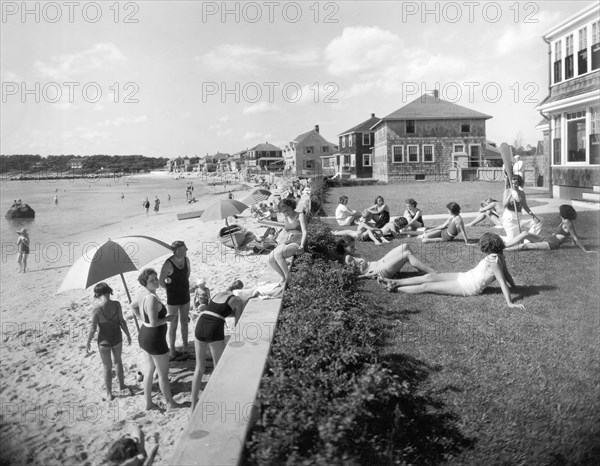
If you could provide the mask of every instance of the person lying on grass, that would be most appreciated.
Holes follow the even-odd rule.
[[[410,234],[406,228],[408,222],[405,217],[397,217],[397,218],[390,220],[385,226],[381,228],[381,232],[383,236],[394,236],[392,237],[397,238],[405,234]]]
[[[578,217],[575,209],[570,205],[563,204],[559,208],[559,214],[561,218],[561,222],[552,234],[543,237],[528,231],[523,232],[506,242],[507,250],[556,250],[570,238],[573,245],[577,245],[583,252],[590,253],[597,253],[597,251],[588,251],[582,244],[575,231],[574,224],[574,220]],[[527,240],[529,243],[522,243]]]
[[[408,261],[409,263],[418,270],[422,272],[435,274],[436,271],[416,257],[407,244],[402,244],[388,252],[384,257],[377,261],[367,261],[356,256],[355,245],[354,239],[348,236],[344,236],[337,241],[336,246],[337,253],[344,258],[344,263],[354,268],[359,273],[358,278],[374,278],[378,276],[389,278],[394,277]]]
[[[479,241],[480,250],[487,254],[476,267],[466,272],[460,273],[445,273],[429,274],[422,276],[397,280],[391,280],[383,275],[378,277],[378,281],[385,284],[390,292],[397,290],[404,293],[415,294],[430,293],[459,296],[477,296],[496,279],[499,284],[509,307],[525,309],[523,305],[513,303],[508,285],[515,289],[515,283],[507,268],[503,252],[505,245],[501,238],[493,233],[484,233]]]
[[[462,233],[465,243],[468,244],[468,238],[465,229],[464,222],[460,214],[461,209],[459,204],[455,202],[450,202],[446,207],[450,215],[448,219],[442,224],[436,227],[426,230],[420,237],[423,243],[430,242],[444,242],[453,241],[458,236],[459,232]]]
[[[347,230],[335,231],[333,232],[334,236],[349,236],[354,239],[360,241],[365,241],[372,240],[375,244],[380,245],[384,243],[389,243],[389,241],[383,237],[382,230],[372,226],[367,223],[372,219],[372,213],[366,209],[362,211],[362,215],[358,221],[358,224],[356,230]]]
[[[475,219],[465,225],[466,227],[470,227],[474,226],[487,218],[495,227],[502,227],[502,223],[499,216],[498,211],[500,203],[496,200],[492,198],[488,198],[483,200],[480,204],[479,214],[475,218]]]

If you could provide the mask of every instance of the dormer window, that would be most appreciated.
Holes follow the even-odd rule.
[[[471,129],[470,124],[468,124],[462,123],[460,129],[461,127],[461,133],[470,133],[471,131]]]
[[[415,132],[415,121],[413,120],[406,120],[406,134],[414,134]]]

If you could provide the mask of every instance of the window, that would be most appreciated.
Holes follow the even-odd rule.
[[[392,163],[404,163],[404,147],[402,146],[392,146]]]
[[[313,167],[313,161],[311,160],[304,160],[304,168],[307,169],[312,169]]]
[[[344,142],[344,138],[342,135],[339,139],[340,142],[339,143],[340,147],[344,148],[345,147]]]
[[[329,151],[329,146],[322,146],[322,152],[324,153],[328,153]]]
[[[304,150],[304,153],[307,154],[313,154],[314,152],[314,146],[306,146]]]
[[[481,148],[479,144],[473,144],[469,146],[470,152],[470,157],[469,159],[470,165],[468,166],[473,167],[477,167],[481,166],[481,152],[480,150]]]
[[[349,167],[350,165],[350,155],[344,155],[343,166],[345,167]]]
[[[590,164],[596,165],[600,164],[600,106],[590,108]]]
[[[555,42],[554,59],[554,83],[558,83],[558,82],[562,81],[562,42],[563,41],[559,40]]]
[[[432,145],[423,145],[423,162],[428,163],[433,163],[434,161],[434,146]]]
[[[461,152],[461,153],[465,152],[465,148],[464,144],[454,144],[454,153]]]
[[[351,167],[355,167],[356,165],[356,161],[355,156],[356,155],[352,154],[350,156],[350,165]]]
[[[470,128],[470,124],[466,124],[464,123],[460,125],[461,133],[470,133],[471,129]]]
[[[588,72],[587,71],[588,52],[587,49],[587,26],[578,31],[579,37],[578,65],[578,76]]]
[[[574,73],[573,42],[573,35],[571,34],[566,37],[565,70],[565,80],[573,77]]]
[[[371,154],[363,154],[363,167],[372,166],[371,163]]]
[[[585,111],[579,111],[570,113],[566,114],[567,124],[567,162],[585,162],[586,158],[586,141],[585,118]]]
[[[561,139],[562,129],[561,124],[562,126],[561,116],[559,115],[554,118],[554,134],[552,150],[553,150],[553,164],[557,165],[561,165]]]
[[[370,145],[371,143],[371,133],[363,133],[362,136],[362,144],[365,145]]]
[[[597,21],[592,24],[592,34],[591,57],[591,70],[595,70],[600,68],[600,21]]]
[[[419,146],[415,145],[408,145],[407,148],[408,162],[411,163],[418,163],[419,161]]]
[[[415,132],[415,121],[413,120],[406,120],[406,134],[414,134]]]

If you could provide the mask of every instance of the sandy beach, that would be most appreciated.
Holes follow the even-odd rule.
[[[137,332],[122,282],[119,276],[106,280],[114,291],[113,298],[122,303],[132,340],[129,347],[124,336],[123,359],[126,384],[134,390],[134,396],[119,396],[112,402],[104,401],[102,365],[94,339],[91,354],[85,354],[93,297],[92,291],[77,290],[55,294],[72,262],[80,257],[87,244],[102,242],[111,237],[139,234],[155,237],[169,243],[175,240],[185,240],[192,268],[190,283],[203,276],[213,293],[224,289],[235,279],[241,279],[247,287],[255,286],[266,265],[267,255],[236,255],[216,240],[217,231],[224,225],[223,221],[203,222],[198,219],[178,221],[175,214],[203,209],[226,194],[215,194],[193,204],[162,205],[160,214],[146,216],[143,212],[116,225],[111,225],[73,238],[67,233],[45,248],[55,247],[58,255],[42,254],[30,257],[27,274],[18,274],[15,257],[7,257],[3,264],[2,283],[1,400],[2,464],[89,465],[101,464],[109,446],[122,435],[129,422],[140,425],[146,435],[148,453],[159,444],[156,463],[169,456],[190,415],[190,391],[195,359],[172,362],[170,368],[171,387],[176,401],[187,407],[167,413],[157,411],[145,412],[141,384],[136,381],[137,371],[144,369],[145,357],[137,342]],[[262,236],[263,230],[247,212],[235,222]],[[133,300],[140,289],[135,271],[124,275]],[[251,191],[237,185],[235,199],[241,199]],[[166,256],[147,265],[160,270]],[[154,390],[155,400],[164,400],[155,383]],[[194,318],[190,325],[190,341],[193,341]],[[113,393],[119,392],[116,377],[113,381]],[[166,302],[164,289],[158,295]],[[182,340],[178,331],[178,347]]]

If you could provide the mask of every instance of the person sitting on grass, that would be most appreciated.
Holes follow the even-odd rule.
[[[573,245],[577,245],[583,252],[590,253],[597,253],[597,251],[589,251],[585,249],[577,235],[573,223],[577,216],[575,209],[570,205],[563,204],[559,208],[559,214],[561,218],[561,222],[553,233],[544,237],[537,235],[526,230],[505,243],[508,250],[556,250],[570,238]],[[527,243],[522,243],[525,241],[530,241]]]
[[[374,202],[376,203],[372,206],[367,209],[372,213],[372,219],[375,224],[375,228],[381,228],[387,224],[390,220],[390,215],[389,208],[385,202],[383,196],[377,196]]]
[[[417,208],[417,202],[412,198],[405,200],[406,208],[404,215],[408,222],[405,228],[406,231],[415,231],[419,228],[424,228],[424,222],[422,216],[422,211]]]
[[[356,221],[362,215],[358,212],[353,210],[347,207],[348,201],[348,197],[344,195],[339,197],[339,203],[336,209],[335,213],[335,217],[338,224],[344,226],[348,226],[353,225]]]
[[[459,232],[462,233],[465,243],[468,244],[468,238],[465,229],[463,220],[460,214],[461,209],[459,204],[455,202],[451,202],[445,206],[447,207],[450,217],[442,224],[436,227],[427,230],[420,237],[423,243],[432,242],[444,242],[453,241],[458,236]]]
[[[390,292],[396,290],[404,293],[415,294],[429,293],[459,296],[477,296],[496,279],[499,283],[508,307],[525,309],[523,305],[513,303],[509,287],[515,288],[516,286],[512,277],[507,268],[503,253],[505,246],[501,238],[493,233],[484,233],[479,241],[480,250],[487,254],[473,269],[462,273],[437,273],[411,278],[396,280],[391,280],[382,275],[378,278],[379,282],[384,283]]]
[[[389,221],[381,230],[383,236],[391,236],[397,238],[405,234],[409,234],[408,233],[405,226],[409,223],[405,217],[398,217],[394,219]]]
[[[434,269],[417,258],[406,243],[402,244],[388,252],[384,257],[377,261],[367,261],[364,259],[356,256],[355,245],[354,239],[348,236],[339,239],[336,243],[336,251],[339,255],[344,257],[344,263],[352,267],[359,273],[358,278],[374,278],[379,276],[387,278],[393,278],[408,261],[415,268],[421,272],[430,273],[437,273]]]
[[[349,236],[354,239],[360,241],[366,241],[370,239],[377,245],[380,245],[384,243],[389,243],[389,241],[383,237],[382,230],[369,225],[368,223],[372,217],[371,213],[367,208],[362,212],[362,216],[359,220],[356,231],[349,230],[333,231],[334,236]]]
[[[496,200],[492,198],[488,198],[483,200],[480,204],[479,214],[469,223],[464,226],[469,227],[474,226],[487,218],[496,227],[502,227],[502,222],[498,213],[500,203]]]

